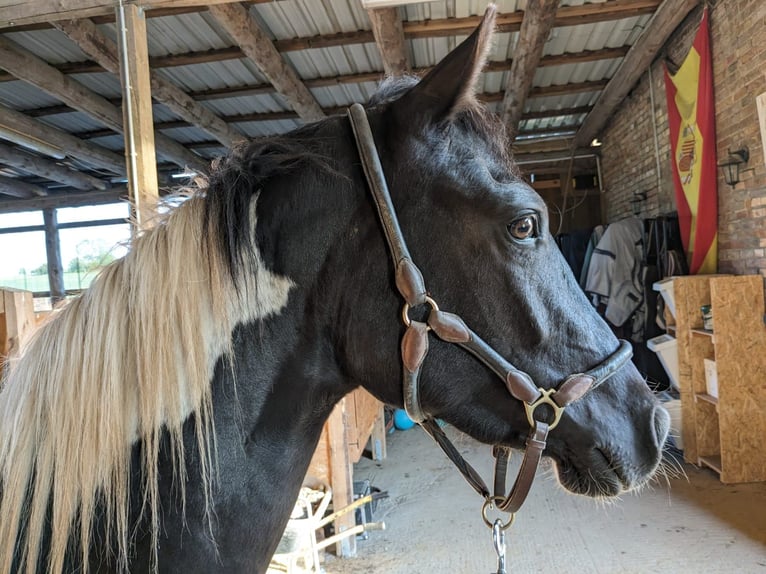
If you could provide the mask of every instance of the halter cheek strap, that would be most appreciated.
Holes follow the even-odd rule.
[[[401,344],[403,371],[404,404],[407,414],[431,436],[455,465],[470,485],[485,499],[484,518],[489,527],[494,526],[486,519],[486,507],[492,505],[505,512],[514,513],[521,507],[530,489],[550,431],[558,425],[564,408],[607,380],[631,358],[632,350],[629,342],[621,341],[616,351],[596,367],[586,372],[570,375],[556,387],[549,389],[538,387],[529,375],[513,366],[469,328],[460,316],[440,310],[435,300],[428,295],[422,274],[412,260],[399,225],[364,108],[357,103],[349,108],[348,113],[364,171],[387,241],[395,272],[395,284],[405,302],[402,312],[402,320],[406,328]],[[476,357],[503,381],[509,393],[523,404],[530,427],[523,459],[517,478],[509,493],[505,495],[505,485],[510,449],[504,446],[494,446],[496,460],[493,496],[474,468],[463,458],[437,423],[425,413],[420,402],[418,378],[429,349],[429,330],[443,341],[460,346]],[[431,310],[425,323],[409,318],[410,308],[428,304]],[[545,404],[553,411],[553,421],[546,422],[536,417],[537,408]]]

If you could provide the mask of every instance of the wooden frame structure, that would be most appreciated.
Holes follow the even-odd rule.
[[[242,138],[237,124],[293,118],[312,120],[341,111],[334,107],[321,107],[311,90],[322,87],[376,81],[384,74],[402,74],[411,69],[408,41],[469,34],[481,16],[444,18],[419,21],[402,20],[403,11],[396,8],[369,9],[370,29],[299,38],[272,39],[247,8],[276,0],[252,0],[243,3],[230,0],[93,0],[29,0],[25,2],[0,2],[0,69],[0,81],[22,79],[42,88],[62,103],[23,112],[0,107],[0,131],[26,134],[94,169],[88,172],[35,156],[35,163],[18,155],[4,164],[32,173],[85,191],[102,190],[109,185],[95,173],[99,168],[120,177],[132,173],[131,180],[139,176],[116,154],[88,140],[122,131],[128,120],[117,111],[124,99],[105,98],[89,91],[69,76],[82,73],[101,72],[119,73],[119,58],[115,43],[98,30],[97,25],[116,21],[119,4],[128,13],[135,14],[134,23],[148,18],[208,12],[231,39],[232,45],[204,51],[143,58],[138,68],[149,67],[149,91],[139,99],[148,110],[150,96],[167,107],[180,119],[152,124],[157,154],[179,166],[204,171],[207,162],[194,153],[229,147]],[[530,0],[525,10],[497,15],[500,32],[519,32],[520,38],[513,59],[492,63],[487,71],[508,71],[505,91],[483,95],[488,102],[503,102],[501,111],[511,133],[516,134],[524,120],[571,117],[566,129],[520,131],[525,137],[516,147],[518,153],[531,150],[529,137],[555,140],[545,150],[587,145],[660,49],[666,38],[700,0],[608,0],[603,3],[563,7],[557,0]],[[618,20],[648,14],[655,15],[634,45],[544,56],[543,48],[553,28]],[[326,78],[300,78],[284,56],[294,51],[347,46],[374,42],[381,56],[384,70]],[[247,58],[266,76],[266,83],[193,91],[184,90],[156,73],[155,69]],[[91,60],[81,62],[47,63],[25,51],[1,33],[55,28],[65,33]],[[612,79],[533,88],[533,78],[538,68],[626,57]],[[219,98],[278,93],[290,110],[219,116],[201,103]],[[596,105],[524,113],[524,103],[529,99],[604,90]],[[38,119],[79,109],[102,124],[102,129],[66,133],[43,124]],[[0,194],[25,199],[49,193],[45,184],[9,177],[0,184]],[[193,125],[210,135],[213,140],[180,143],[163,132]],[[149,143],[147,124],[138,140]],[[141,188],[155,186],[142,176]],[[124,27],[132,36],[134,24]],[[133,117],[132,125],[142,125]],[[141,109],[135,102],[131,109]]]

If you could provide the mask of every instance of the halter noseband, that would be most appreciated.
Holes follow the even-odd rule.
[[[364,171],[386,238],[394,266],[396,287],[405,301],[401,316],[406,328],[401,344],[405,409],[410,418],[417,423],[437,442],[467,481],[485,500],[483,515],[486,525],[493,526],[485,514],[489,505],[512,515],[505,528],[512,523],[513,515],[522,505],[529,491],[550,430],[556,427],[566,406],[576,401],[609,378],[631,358],[632,350],[628,341],[621,341],[616,351],[604,361],[589,371],[570,375],[555,388],[545,389],[537,386],[528,374],[516,368],[471,330],[458,315],[440,310],[436,302],[428,295],[422,274],[411,258],[397,219],[365,110],[360,104],[352,104],[348,113]],[[460,454],[437,423],[426,415],[420,404],[418,385],[420,370],[429,348],[428,331],[432,331],[442,340],[463,347],[494,372],[505,384],[511,395],[523,403],[530,427],[523,459],[517,478],[510,492],[505,495],[505,480],[510,452],[508,447],[497,445],[492,449],[496,459],[493,496],[477,472]],[[432,308],[425,323],[409,318],[410,308],[426,304]],[[542,405],[548,405],[555,413],[550,424],[535,418],[535,411]]]

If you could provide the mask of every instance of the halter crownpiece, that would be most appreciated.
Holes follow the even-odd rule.
[[[422,274],[411,258],[396,215],[365,110],[360,104],[354,104],[347,110],[365,175],[387,241],[395,272],[395,284],[405,302],[402,312],[402,320],[406,328],[401,344],[404,403],[407,414],[431,436],[455,465],[467,481],[485,500],[483,511],[484,522],[492,529],[497,525],[489,521],[486,512],[490,506],[511,514],[511,519],[501,527],[507,529],[513,521],[513,516],[522,505],[530,489],[550,431],[558,425],[565,407],[603,383],[625,364],[632,356],[632,349],[628,341],[621,341],[616,351],[604,361],[589,371],[570,375],[556,387],[547,389],[537,386],[528,374],[516,368],[469,328],[460,316],[441,310],[435,300],[428,295]],[[492,449],[496,459],[493,496],[474,468],[463,458],[437,423],[425,413],[420,403],[418,383],[420,371],[429,349],[429,330],[445,342],[456,344],[465,349],[496,374],[504,383],[510,394],[524,405],[530,428],[523,459],[517,478],[509,493],[505,495],[505,481],[510,448],[498,445]],[[428,304],[432,308],[425,322],[413,320],[409,315],[410,308]],[[535,417],[535,413],[542,404],[553,410],[553,419],[549,424]]]

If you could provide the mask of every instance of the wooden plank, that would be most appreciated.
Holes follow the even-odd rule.
[[[0,104],[0,126],[6,130],[5,136],[14,132],[30,136],[55,147],[61,150],[66,150],[66,155],[79,159],[92,166],[108,170],[116,174],[125,174],[125,167],[123,158],[119,155],[98,145],[83,141],[63,131],[28,117],[21,113]],[[24,139],[19,144],[24,145]]]
[[[47,195],[47,190],[40,186],[22,181],[18,179],[0,175],[0,194],[24,199],[43,196]]]
[[[283,59],[268,36],[260,27],[245,8],[238,4],[209,6],[210,13],[265,75],[278,91],[304,120],[311,121],[321,119],[324,115],[318,103],[292,67]]]
[[[49,22],[81,18],[96,18],[98,24],[114,22],[113,12],[115,0],[69,0],[64,4],[62,0],[22,0],[10,6],[0,7],[0,28],[12,28],[25,31],[47,28]],[[582,6],[567,6],[560,9],[557,15],[556,26],[568,26],[614,20],[653,12],[663,0],[609,0],[603,3],[587,3]],[[448,35],[467,34],[475,28],[480,17],[437,19],[414,23],[410,33],[412,37],[435,37]],[[202,11],[209,5],[230,2],[234,0],[133,0],[136,4],[145,8],[150,16],[167,16]],[[504,32],[517,31],[521,23],[522,12],[518,11],[498,15],[499,30]],[[246,4],[268,3],[276,0],[247,0]]]
[[[118,9],[118,29],[123,29],[123,35],[118,34],[121,65],[121,80],[123,96],[123,107],[126,162],[128,166],[128,188],[137,226],[141,228],[148,227],[153,218],[159,194],[155,148],[155,141],[148,62],[148,49],[146,35],[146,25],[142,9],[134,5],[125,5]]]
[[[154,69],[168,67],[185,66],[246,58],[239,45],[222,48],[176,54],[150,58],[150,67]],[[616,47],[542,56],[539,67],[547,67],[588,62],[624,57],[631,46]],[[63,21],[54,23],[55,27],[69,35],[77,43],[84,42],[85,47],[93,34],[90,30],[94,23],[88,19],[80,21]],[[76,62],[68,62],[52,65],[59,71],[66,74],[96,73],[108,69],[101,59]],[[383,76],[384,71],[360,74],[339,76],[335,78],[317,78],[316,81],[330,81],[336,83],[349,83],[365,81],[377,81]],[[498,72],[510,70],[512,63],[511,59],[497,62],[488,62],[485,71]],[[0,82],[11,81],[15,79],[13,75],[0,73]],[[415,73],[421,75],[428,71],[431,67],[416,68]],[[203,99],[201,95],[190,93],[189,95],[196,99]],[[274,90],[272,86],[265,84],[259,87]],[[83,48],[85,53],[95,57],[90,50]],[[78,30],[84,28],[84,33]],[[279,48],[278,40],[275,46]],[[227,88],[234,90],[241,88]]]
[[[29,199],[6,200],[0,201],[0,213],[15,213],[27,211],[35,211],[48,208],[73,207],[88,205],[96,205],[121,201],[126,199],[128,191],[124,188],[116,188],[109,191],[84,193],[66,193],[50,194],[45,197],[37,197]]]
[[[348,396],[338,403],[333,410],[327,422],[328,434],[330,472],[333,506],[335,511],[339,510],[353,502],[353,468],[347,445],[347,428],[349,424],[347,407],[348,403]],[[354,536],[343,538],[336,546],[336,552],[338,556],[352,556],[356,554],[356,541]],[[339,517],[335,522],[335,532],[340,533],[355,525],[355,515],[352,511]]]
[[[596,137],[617,108],[649,66],[672,33],[689,13],[694,8],[699,4],[700,0],[665,0],[657,9],[644,30],[623,60],[620,66],[601,95],[580,129],[575,139],[576,146],[588,145]]]
[[[48,208],[43,210],[44,221],[48,279],[52,304],[54,305],[65,298],[64,273],[61,256],[56,210]]]
[[[0,305],[4,319],[3,336],[0,340],[0,357],[4,358],[13,357],[36,328],[36,322],[33,301],[33,296],[31,292],[10,288],[0,287],[0,297],[1,301]]]
[[[380,52],[386,75],[401,75],[409,72],[410,67],[401,19],[397,7],[377,8],[367,10],[376,44]]]
[[[104,190],[108,188],[108,182],[86,174],[72,170],[53,161],[27,153],[0,142],[0,161],[4,164],[44,178],[66,184],[80,190],[89,190],[93,189]]]
[[[13,1],[0,8],[0,28],[26,26],[31,24],[70,19],[87,18],[99,16],[108,16],[103,22],[114,22],[113,14],[117,3],[115,0],[20,0],[19,2]],[[170,10],[161,15],[166,15],[204,10],[208,5],[231,2],[236,0],[178,0],[130,0],[133,4],[146,10]],[[247,0],[247,3],[263,3],[275,0]],[[191,7],[195,10],[183,10]]]
[[[179,88],[158,74],[150,71],[150,81],[153,98],[187,121],[210,134],[229,148],[237,141],[245,138],[213,112],[196,102]],[[114,42],[99,31],[93,22],[88,20],[66,21],[56,23],[56,27],[67,35],[87,54],[98,62],[103,68],[112,73],[119,74],[118,48]]]
[[[710,284],[707,276],[686,276],[673,278],[673,286],[676,310],[676,334],[679,369],[679,381],[683,427],[682,436],[684,447],[684,459],[693,464],[698,464],[698,444],[696,431],[697,423],[696,417],[697,411],[694,398],[696,392],[705,390],[695,383],[692,364],[695,358],[702,362],[702,358],[695,351],[692,329],[703,326],[699,309],[702,304],[710,303]],[[704,368],[701,375],[704,377]]]
[[[721,481],[729,483],[766,481],[766,374],[766,326],[763,321],[764,309],[764,279],[758,275],[749,276],[715,277],[710,279],[711,300],[715,338],[715,356],[718,375],[718,410],[720,433]]]
[[[527,98],[547,40],[554,23],[559,0],[527,0],[526,7],[514,54],[511,68],[506,85],[501,114],[512,141],[518,131],[519,124]]]

